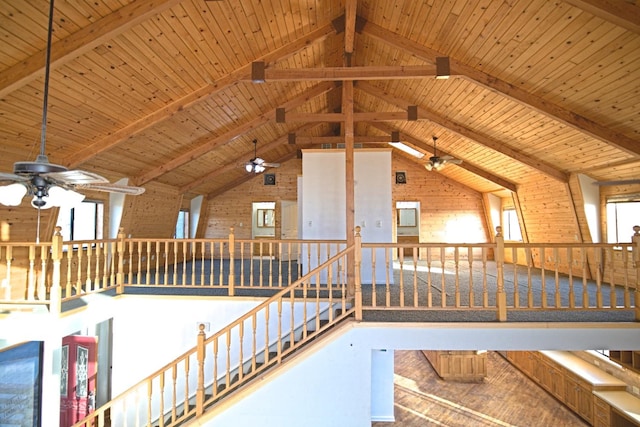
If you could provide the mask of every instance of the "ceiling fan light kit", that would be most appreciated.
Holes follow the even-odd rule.
[[[245,163],[245,168],[246,172],[250,173],[254,173],[256,174],[261,173],[265,171],[267,167],[280,167],[279,163],[271,163],[265,162],[265,160],[261,158],[257,157],[257,140],[255,139],[253,140],[254,148],[254,156],[249,162]]]
[[[48,95],[54,4],[53,0],[50,3],[45,66],[42,124],[40,152],[35,161],[23,161],[14,163],[13,173],[0,173],[0,182],[11,182],[7,185],[0,186],[0,203],[7,206],[19,206],[25,195],[34,196],[31,205],[38,209],[45,209],[55,206],[73,206],[83,201],[85,196],[73,190],[77,188],[134,195],[143,194],[144,188],[131,186],[111,185],[107,179],[94,173],[78,170],[69,170],[63,166],[50,163],[46,154],[46,134]]]

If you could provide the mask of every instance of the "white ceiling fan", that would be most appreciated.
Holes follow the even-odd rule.
[[[266,170],[267,167],[278,167],[281,165],[278,163],[273,163],[267,162],[263,159],[257,156],[257,139],[253,139],[254,149],[254,157],[248,161],[245,165],[245,170],[249,173],[254,173],[258,174]]]
[[[0,203],[7,206],[20,206],[24,195],[33,196],[31,205],[39,210],[49,208],[53,206],[71,206],[80,202],[84,199],[84,195],[73,190],[81,189],[137,195],[145,192],[144,188],[124,185],[112,184],[105,178],[95,173],[79,170],[68,170],[65,166],[50,163],[46,154],[46,132],[51,44],[53,25],[54,0],[50,0],[48,35],[46,52],[42,123],[40,152],[35,161],[23,161],[14,163],[13,173],[0,173],[0,183],[9,185],[0,186]]]
[[[436,145],[437,137],[433,135],[433,144],[434,142],[433,155],[429,158],[429,162],[425,164],[425,168],[430,171],[432,170],[439,171],[443,169],[446,164],[461,164],[462,160],[453,157],[448,155],[442,156],[437,156]]]

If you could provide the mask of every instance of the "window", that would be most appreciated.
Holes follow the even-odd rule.
[[[417,227],[417,213],[416,209],[412,208],[397,208],[397,227]]]
[[[63,240],[67,241],[72,240],[96,240],[103,239],[104,209],[104,205],[102,202],[88,201],[84,201],[73,208],[65,207],[60,207],[56,226],[61,226],[62,232]]]
[[[640,225],[640,194],[634,198],[626,198],[622,200],[608,200],[606,204],[607,230],[607,243],[630,242],[633,234],[633,226]]]
[[[180,210],[178,216],[175,230],[174,234],[174,238],[179,239],[189,238],[189,211],[185,210]]]
[[[503,221],[502,228],[503,236],[505,240],[516,241],[522,241],[522,237],[517,215],[516,210],[514,209],[503,209]]]

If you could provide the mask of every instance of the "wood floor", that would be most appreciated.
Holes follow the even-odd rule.
[[[411,427],[442,426],[452,427],[491,426],[510,427],[576,426],[583,427],[588,425],[511,365],[498,353],[489,352],[487,361],[488,375],[482,383],[460,383],[440,380],[421,351],[395,351],[395,422],[374,422],[371,427]]]

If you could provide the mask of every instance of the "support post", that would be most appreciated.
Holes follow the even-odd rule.
[[[229,264],[228,287],[228,296],[235,296],[235,270],[234,266],[235,250],[235,242],[234,227],[231,226],[228,240],[229,248]]]
[[[633,226],[634,234],[632,238],[633,265],[635,269],[636,273],[636,279],[634,297],[634,303],[635,321],[640,322],[640,225]]]
[[[60,226],[55,226],[55,232],[52,238],[52,250],[51,254],[52,260],[52,273],[49,299],[50,301],[50,313],[59,316],[61,312],[61,261],[63,254],[62,245],[63,247],[63,239]]]
[[[497,270],[497,287],[496,296],[497,320],[502,322],[507,320],[506,297],[506,293],[504,289],[504,253],[505,249],[504,244],[504,238],[502,234],[502,227],[497,225],[495,238],[496,244],[496,249],[495,258]]]
[[[196,345],[197,355],[198,371],[196,395],[196,415],[199,416],[203,414],[204,410],[205,389],[204,382],[204,372],[205,350],[205,324],[199,324],[199,330],[197,338],[197,347]]]
[[[124,228],[120,227],[118,232],[116,246],[117,267],[116,278],[116,293],[119,295],[124,293],[124,265],[125,241],[124,243],[125,237]]]
[[[361,242],[361,226],[355,226],[354,247],[354,284],[355,288],[354,291],[355,317],[356,321],[361,321],[363,317],[362,314],[362,295],[361,272],[362,251]]]

